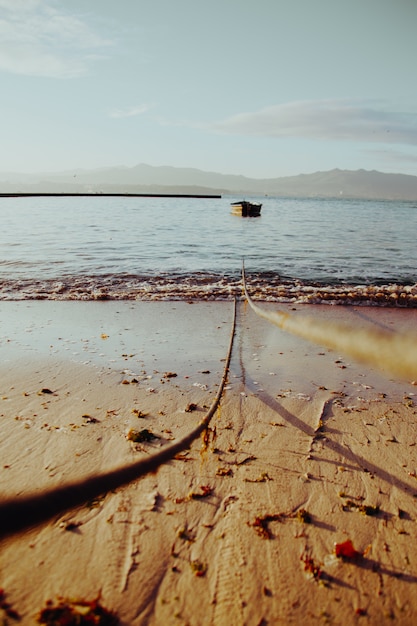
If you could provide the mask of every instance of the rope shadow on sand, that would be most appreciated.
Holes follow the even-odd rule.
[[[417,497],[417,491],[414,491],[408,483],[384,469],[376,465],[365,458],[355,453],[348,447],[338,443],[326,436],[320,439],[322,445],[347,462],[352,470],[365,472],[377,477],[388,484],[392,487],[396,487],[412,498]],[[256,395],[256,397],[289,424],[313,439],[317,433],[313,427],[309,426],[298,417],[289,411],[275,399],[266,392],[259,390],[259,388],[246,378],[246,386],[248,390]],[[341,461],[322,458],[319,459],[312,455],[310,460],[320,460],[321,463],[328,463],[340,465]],[[331,402],[326,409],[331,411],[331,406]]]

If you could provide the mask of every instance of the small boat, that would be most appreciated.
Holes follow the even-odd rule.
[[[252,203],[247,200],[231,203],[231,210],[232,214],[237,215],[243,217],[259,217],[261,212],[262,204],[258,203]]]

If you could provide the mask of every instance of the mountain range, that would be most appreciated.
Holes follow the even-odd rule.
[[[5,172],[0,174],[0,193],[36,192],[55,193],[81,192],[102,193],[137,193],[216,194],[247,197],[252,196],[316,197],[334,197],[417,201],[417,176],[362,170],[357,171],[334,169],[330,171],[284,177],[260,179],[205,171],[193,168],[182,168],[167,166],[154,166],[140,164],[133,167],[116,166],[90,170],[78,169],[69,171],[32,174]]]

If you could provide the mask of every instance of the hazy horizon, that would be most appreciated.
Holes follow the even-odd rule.
[[[305,176],[310,176],[316,174],[325,174],[333,172],[342,172],[355,173],[360,172],[384,174],[390,175],[394,174],[417,177],[417,172],[409,174],[402,172],[385,171],[374,169],[368,169],[359,167],[355,168],[342,168],[335,166],[325,170],[316,169],[309,171],[299,171],[292,174],[272,176],[252,176],[236,172],[222,172],[218,170],[209,170],[191,165],[177,166],[172,164],[164,163],[156,165],[144,162],[140,162],[132,165],[116,164],[111,164],[94,167],[82,167],[78,166],[65,168],[35,169],[32,171],[0,170],[0,175],[8,174],[21,176],[35,177],[40,175],[49,174],[53,176],[60,175],[70,175],[76,178],[77,173],[83,173],[104,172],[110,170],[130,171],[140,168],[148,168],[151,170],[187,170],[220,176],[229,177],[239,177],[257,180]]]
[[[275,178],[251,178],[238,175],[229,175],[192,168],[178,168],[170,166],[155,167],[145,164],[140,164],[134,167],[112,167],[33,174],[17,173],[0,173],[0,194],[55,194],[78,193],[98,194],[113,193],[123,194],[130,193],[186,194],[255,195],[287,196],[304,198],[320,197],[394,200],[417,201],[417,176],[400,174],[384,173],[374,170],[341,170],[336,168],[330,171]]]

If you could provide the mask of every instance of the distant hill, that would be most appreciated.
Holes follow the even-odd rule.
[[[352,171],[335,169],[330,171],[275,179],[286,195],[309,197],[338,197],[372,199],[417,200],[417,176],[398,174],[382,173],[374,170],[370,171],[362,170]]]
[[[179,168],[167,166],[156,167],[144,164],[131,167],[118,166],[91,170],[77,170],[54,173],[25,174],[15,173],[0,173],[0,193],[19,192],[66,192],[159,193],[218,194],[240,196],[265,195],[301,197],[337,197],[371,199],[417,200],[417,176],[361,170],[353,171],[336,169],[329,171],[294,176],[263,179],[257,179],[236,175],[228,175],[191,168]]]

